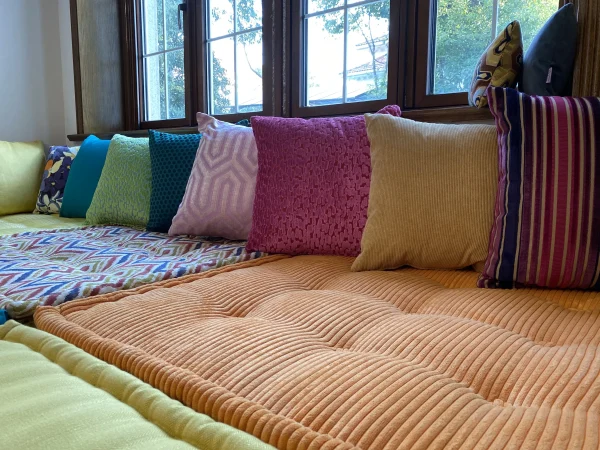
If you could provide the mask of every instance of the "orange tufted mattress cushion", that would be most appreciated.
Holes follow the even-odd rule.
[[[600,293],[540,290],[484,290],[475,288],[477,273],[465,271],[424,271],[405,269],[389,272],[350,272],[350,258],[309,256],[289,258],[273,256],[202,274],[66,304],[57,308],[39,308],[36,313],[36,325],[133,374],[198,411],[247,432],[281,449],[337,449],[358,447],[363,449],[430,448],[597,448],[599,444],[600,414]]]

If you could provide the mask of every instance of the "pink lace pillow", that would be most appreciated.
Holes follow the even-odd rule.
[[[248,127],[229,124],[202,113],[197,113],[199,132],[203,134],[182,202],[169,230],[169,235],[184,234],[221,237],[229,239],[246,240],[252,223],[252,209],[257,169],[257,151],[252,129]]]
[[[254,203],[252,227],[246,249],[289,254],[323,254],[353,256],[359,255],[362,234],[366,221],[370,182],[370,149],[364,116],[310,119],[262,117],[252,117],[252,126],[257,144],[259,165]],[[378,112],[401,116],[400,107],[389,106]]]

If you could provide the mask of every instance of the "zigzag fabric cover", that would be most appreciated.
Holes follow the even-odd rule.
[[[70,300],[131,288],[161,280],[173,278],[259,257],[260,253],[245,252],[245,242],[236,242],[219,239],[202,239],[185,236],[172,238],[162,234],[119,227],[88,227],[74,230],[30,232],[12,236],[0,237],[0,309],[6,309],[12,318],[22,318],[30,316],[38,305],[57,305]]]
[[[531,285],[556,288],[600,289],[600,98],[540,97],[529,96],[511,89],[490,88],[488,95],[499,133],[499,182],[495,211],[495,219],[490,239],[487,261],[479,283],[480,287],[510,288],[514,286]]]
[[[486,91],[489,86],[498,87],[516,87],[523,65],[523,45],[521,29],[519,21],[513,21],[500,34],[496,39],[486,50],[480,59],[476,68],[471,86],[469,92],[469,103],[479,108],[489,105],[486,96]]]
[[[256,145],[252,129],[245,126],[234,125],[220,121],[206,114],[197,113],[198,130],[203,135],[181,204],[169,230],[170,235],[186,234],[191,235],[218,236],[230,239],[247,239],[252,223],[252,212],[258,162]]]
[[[352,259],[329,256],[304,256],[282,259],[275,255],[133,291],[123,291],[50,308],[39,308],[35,316],[36,325],[137,376],[190,407],[249,433],[282,450],[329,450],[534,449],[538,450],[597,449],[600,444],[600,293],[588,291],[554,291],[540,288],[516,291],[476,289],[476,271],[439,271],[408,269],[351,273]]]

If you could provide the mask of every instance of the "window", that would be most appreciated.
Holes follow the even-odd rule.
[[[398,104],[404,109],[467,105],[467,96],[476,63],[487,46],[511,20],[520,20],[526,50],[545,21],[558,9],[558,0],[169,0],[120,0],[124,58],[123,73],[125,122],[135,128],[192,126],[197,111],[203,111],[233,122],[257,114],[303,117],[352,114],[376,111],[388,104]]]
[[[417,53],[428,53],[428,58],[420,64],[427,65],[426,70],[421,70],[418,76],[424,78],[422,93],[426,96],[447,96],[440,97],[442,104],[466,104],[466,94],[457,96],[452,94],[464,93],[469,89],[476,64],[487,47],[512,20],[520,20],[525,51],[535,35],[551,15],[557,10],[558,0],[429,0],[419,2],[425,9],[428,5],[430,17],[422,16],[420,24],[424,27],[423,18],[430,23],[429,49],[425,48],[422,44]],[[421,106],[433,106],[437,101],[428,101],[422,97]]]
[[[316,106],[387,99],[388,76],[390,0],[378,0],[357,2],[356,0],[308,0],[304,6],[303,23],[304,45],[303,90],[302,105],[311,107]]]
[[[142,37],[141,66],[143,77],[143,102],[142,115],[145,122],[186,118],[186,95],[184,45],[184,33],[179,14],[179,6],[182,0],[141,0],[141,33]]]
[[[262,24],[262,7],[261,0],[207,0],[206,44],[208,91],[208,107],[211,114],[220,115],[245,113],[263,111],[263,47]]]

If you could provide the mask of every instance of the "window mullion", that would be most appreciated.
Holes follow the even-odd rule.
[[[238,38],[237,33],[237,0],[233,0],[233,4],[234,38],[233,36],[234,42],[234,109],[235,113],[239,113],[238,98],[238,81],[237,58],[237,42]]]
[[[163,33],[164,44],[163,42],[164,49],[163,47],[164,53],[163,52],[164,70],[165,92],[165,110],[166,112],[165,119],[169,120],[169,95],[168,76],[167,53],[166,54],[167,46],[167,37],[166,14],[166,8],[165,1],[163,1]]]
[[[344,0],[344,7],[345,5],[344,14],[344,54],[343,61],[344,59],[343,66],[343,103],[347,103],[347,72],[348,50],[348,7],[347,0]]]
[[[499,10],[499,1],[497,0],[493,0],[492,21],[492,26],[491,41],[489,42],[493,42],[496,37],[497,33],[498,20]]]

